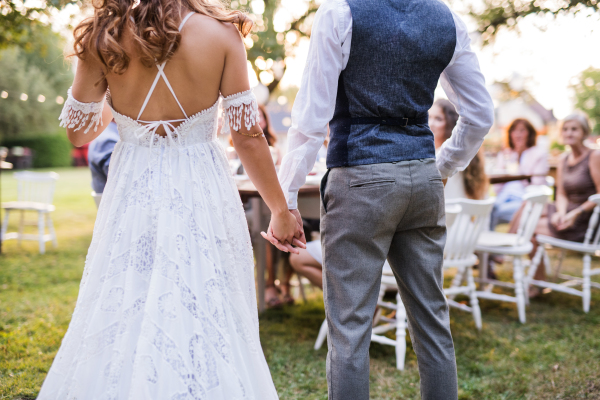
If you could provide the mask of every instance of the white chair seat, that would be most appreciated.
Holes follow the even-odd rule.
[[[38,202],[16,201],[8,202],[2,203],[2,208],[10,210],[38,211],[41,212],[52,212],[55,210],[55,206],[51,204],[40,203]]]
[[[570,250],[582,253],[586,253],[592,255],[596,254],[600,252],[600,246],[581,243],[569,241],[548,236],[542,235],[537,235],[536,238],[538,243],[551,245],[552,247],[556,247],[567,250]]]
[[[478,259],[476,255],[475,254],[471,254],[462,259],[444,259],[443,263],[443,267],[446,268],[460,268],[467,267],[475,265],[478,261]]]

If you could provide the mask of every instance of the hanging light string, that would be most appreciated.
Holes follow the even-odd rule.
[[[28,101],[29,99],[29,95],[25,93],[21,93],[20,95],[11,95],[11,97],[16,97],[22,101]],[[41,94],[39,94],[36,98],[38,102],[43,103],[47,100],[47,97]],[[3,90],[4,91],[0,91],[0,98],[2,99],[6,99],[9,97],[9,93],[7,91]],[[61,96],[57,96],[55,99],[55,102],[60,105],[64,103],[65,99]]]

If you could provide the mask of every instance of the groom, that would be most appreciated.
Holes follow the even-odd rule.
[[[327,157],[328,171],[321,184],[321,227],[324,262],[324,297],[328,327],[327,379],[330,400],[369,400],[369,349],[372,326],[384,261],[388,260],[394,272],[410,322],[410,332],[419,367],[422,399],[457,399],[456,365],[447,304],[442,289],[442,262],[446,235],[443,180],[466,167],[477,152],[493,121],[493,107],[464,23],[439,0],[325,0],[317,12],[312,31],[309,54],[300,89],[292,111],[292,126],[288,134],[289,150],[281,166],[280,179],[290,209],[297,215],[297,194],[312,166],[330,125],[330,141]],[[437,83],[440,78],[443,90],[461,115],[456,127],[436,158],[433,136],[428,126],[428,110],[432,104]]]

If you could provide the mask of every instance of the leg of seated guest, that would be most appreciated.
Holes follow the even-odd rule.
[[[300,254],[290,254],[290,264],[295,271],[306,278],[314,285],[322,289],[322,284],[323,280],[322,273],[322,264],[314,258],[306,249],[299,249]]]

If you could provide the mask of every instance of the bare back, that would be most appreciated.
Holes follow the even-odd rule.
[[[223,23],[205,15],[193,13],[182,28],[180,45],[171,59],[166,62],[164,72],[177,98],[173,96],[164,79],[159,79],[140,117],[138,115],[158,73],[158,66],[147,67],[142,64],[137,46],[133,40],[133,34],[126,35],[122,43],[131,59],[126,71],[120,75],[109,73],[100,85],[94,85],[102,75],[102,69],[99,61],[91,57],[79,63],[73,89],[74,96],[84,102],[101,100],[107,87],[111,94],[112,107],[119,113],[136,120],[154,121],[161,120],[176,120],[186,118],[178,104],[177,99],[188,117],[207,109],[216,103],[220,92],[225,96],[249,90],[246,55],[245,49],[239,32],[233,24]],[[189,13],[186,9],[181,11],[183,16]],[[165,131],[161,128],[157,133],[163,135]]]

